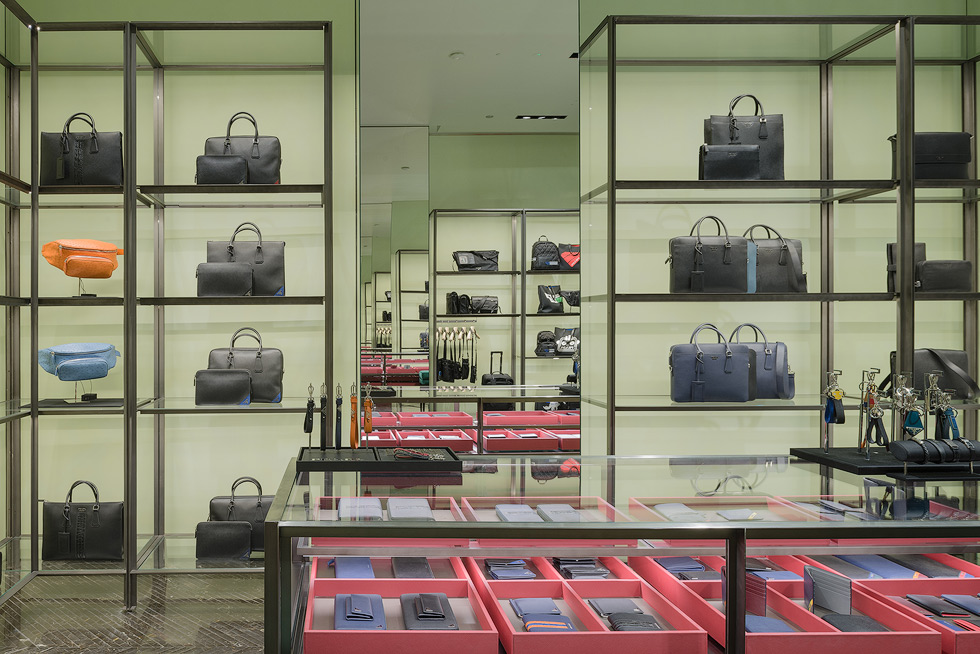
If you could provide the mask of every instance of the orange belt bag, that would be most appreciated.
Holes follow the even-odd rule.
[[[62,239],[47,243],[42,246],[42,256],[52,265],[60,269],[69,277],[96,279],[105,279],[111,277],[112,273],[118,266],[117,255],[123,255],[123,249],[117,248],[114,244],[90,239]]]

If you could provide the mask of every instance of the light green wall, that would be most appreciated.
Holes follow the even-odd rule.
[[[392,257],[398,249],[428,249],[428,201],[411,201],[393,202],[391,209],[391,251]]]
[[[431,135],[429,145],[429,204],[432,209],[492,208],[574,208],[578,202],[578,137],[574,134],[556,135]]]

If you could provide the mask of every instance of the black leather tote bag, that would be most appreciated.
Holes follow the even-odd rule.
[[[756,398],[754,367],[755,352],[746,345],[729,343],[715,325],[704,323],[696,328],[690,338],[689,343],[671,346],[669,356],[671,398],[673,402],[744,402]],[[718,338],[718,343],[701,344],[697,338],[702,330],[714,331]]]
[[[539,301],[537,309],[537,314],[559,314],[564,313],[564,297],[559,285],[537,285]]]
[[[205,143],[205,155],[239,155],[244,157],[248,163],[247,184],[280,184],[281,148],[279,139],[274,136],[260,136],[255,117],[247,112],[238,112],[229,119],[225,137],[209,137]],[[239,120],[246,120],[251,123],[254,129],[254,135],[231,135],[232,125]]]
[[[232,484],[230,496],[216,496],[211,499],[209,507],[209,521],[237,521],[246,522],[251,525],[251,551],[262,551],[264,547],[264,522],[274,497],[263,495],[260,483],[255,478],[245,476],[237,479]],[[258,495],[240,495],[236,496],[235,491],[242,483],[250,483],[255,485],[258,491]]]
[[[747,292],[747,240],[743,237],[730,237],[723,222],[715,216],[705,216],[697,221],[689,235],[670,239],[669,246],[670,255],[668,259],[671,268],[670,293],[743,293]],[[714,221],[718,229],[718,236],[701,236],[701,225],[706,220]]]
[[[263,347],[261,336],[258,331],[250,327],[242,327],[234,333],[228,348],[217,348],[210,351],[208,363],[208,370],[232,369],[248,371],[251,375],[251,402],[267,402],[276,403],[282,401],[283,357],[280,349]],[[258,348],[236,347],[235,343],[239,337],[248,337],[258,341]]]
[[[44,502],[42,513],[43,525],[42,560],[65,560],[118,561],[123,559],[123,502],[101,502],[97,488],[91,481],[79,480],[73,483],[64,502]],[[91,503],[73,502],[73,490],[80,485],[87,485],[93,492],[95,501]]]
[[[98,185],[121,186],[123,182],[122,132],[98,132],[92,115],[80,112],[69,117],[60,133],[42,132],[40,144],[40,185]],[[90,132],[69,132],[70,126],[74,120],[80,120],[90,125]]]
[[[243,222],[236,228],[229,241],[207,241],[207,263],[244,262],[252,265],[253,287],[252,296],[283,296],[285,292],[284,251],[285,242],[264,240],[258,226],[251,222]],[[237,236],[244,232],[253,232],[258,237],[256,241],[236,241]]]
[[[761,173],[760,180],[784,180],[784,126],[782,114],[766,114],[761,102],[753,95],[743,94],[731,99],[728,115],[713,115],[704,121],[704,143],[715,146],[733,144],[758,145]],[[735,115],[736,106],[743,98],[751,98],[755,105],[754,115]]]
[[[939,388],[953,390],[952,399],[970,399],[980,395],[980,389],[969,374],[969,363],[968,352],[961,350],[947,350],[931,348],[923,348],[914,350],[913,356],[912,387],[922,393],[926,386],[925,375],[934,371],[941,371],[942,375],[939,380]],[[879,387],[883,389],[895,379],[896,354],[893,350],[890,356],[890,373]]]
[[[748,246],[756,248],[755,293],[805,293],[807,289],[806,275],[803,271],[802,241],[794,239],[785,239],[773,228],[766,225],[757,224],[750,227],[742,236],[748,237]],[[756,239],[753,233],[756,228],[766,229],[766,239]]]

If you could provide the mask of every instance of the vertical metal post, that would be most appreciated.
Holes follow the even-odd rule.
[[[166,535],[166,508],[165,504],[166,470],[166,416],[162,413],[154,415],[153,464],[154,492],[154,535]],[[165,123],[164,98],[165,88],[165,72],[163,68],[154,68],[153,73],[153,146],[154,150],[153,177],[155,185],[164,185],[165,156],[164,147]],[[166,358],[166,322],[165,305],[153,306],[153,332],[154,350],[153,399],[166,398],[165,364]],[[154,273],[153,292],[156,297],[166,296],[165,273],[165,251],[166,241],[165,206],[155,205],[153,211]]]
[[[823,63],[819,69],[820,100],[820,180],[833,180],[833,67],[831,63]],[[823,200],[820,204],[820,241],[821,265],[820,292],[825,293],[834,293],[834,258],[835,248],[834,239],[835,233],[834,226],[835,210],[834,203],[827,200],[832,194],[831,189],[825,189],[820,192]],[[818,388],[822,388],[824,373],[834,369],[835,313],[835,304],[832,300],[820,303],[820,360]],[[827,429],[827,447],[833,447],[833,426],[820,421],[821,428]]]
[[[746,535],[744,530],[735,530],[726,538],[726,571],[727,575],[726,590],[726,635],[725,650],[726,654],[744,654],[746,650],[745,635],[745,585],[746,563]]]
[[[278,522],[270,520],[265,522],[264,554],[266,563],[264,574],[264,626],[265,654],[277,654],[281,651],[289,653],[289,650],[280,650],[280,633],[281,587],[279,559],[280,555],[279,547]]]
[[[607,132],[608,144],[607,181],[608,195],[607,228],[607,360],[609,367],[607,373],[607,396],[606,400],[607,416],[606,455],[616,455],[616,382],[617,368],[616,345],[616,235],[616,105],[616,37],[617,33],[615,20],[611,17],[607,21],[607,57],[608,63],[607,78],[608,84],[607,113],[608,127]],[[610,476],[610,491],[615,487]]]
[[[520,345],[519,349],[520,365],[520,385],[527,385],[526,369],[527,355],[527,334],[526,330],[527,322],[527,271],[529,267],[527,261],[527,209],[521,211],[520,262],[519,271],[521,282],[521,289],[519,305],[520,323]],[[526,396],[526,392],[522,390],[521,395]]]
[[[17,538],[22,532],[22,502],[21,498],[22,466],[21,421],[15,420],[6,424],[7,446],[5,462],[5,493],[7,498],[6,517],[6,535]],[[5,70],[6,88],[6,141],[8,145],[6,155],[6,170],[15,177],[20,177],[20,81],[21,73],[18,69],[11,67]],[[6,401],[20,400],[22,394],[21,383],[21,310],[19,306],[9,306],[6,311],[5,357],[7,362]],[[6,244],[5,258],[7,273],[5,294],[12,297],[21,297],[21,210],[17,207],[7,207],[5,232]]]
[[[30,554],[31,558],[31,571],[39,571],[39,525],[37,505],[39,498],[39,442],[38,385],[39,313],[38,309],[39,277],[39,162],[39,147],[38,66],[39,56],[38,27],[30,28],[30,54],[31,101],[30,105],[31,163],[30,177],[31,183],[31,215],[30,238],[31,255],[30,268],[30,394],[31,428],[30,451],[30,501],[29,505],[31,532]]]
[[[964,200],[963,209],[963,258],[972,264],[973,270],[977,270],[978,262],[978,230],[977,189],[966,187],[963,191]],[[962,130],[976,136],[977,117],[976,98],[977,86],[976,81],[977,65],[975,61],[969,61],[961,65],[961,86]],[[978,302],[974,300],[965,300],[963,304],[964,348],[968,355],[970,375],[976,380],[980,366],[978,362]],[[964,411],[960,413],[962,421],[962,437],[975,440],[977,433],[977,416],[975,411]],[[976,162],[976,138],[971,140],[971,158],[968,167],[968,177],[975,180],[977,175]],[[971,291],[976,293],[976,281],[975,276],[971,281]],[[964,28],[964,33],[973,35],[973,29]]]
[[[128,22],[123,29],[123,103],[123,144],[126,169],[123,188],[123,238],[125,251],[123,288],[124,376],[123,436],[124,440],[124,553],[125,557],[124,584],[124,601],[127,609],[135,608],[137,601],[137,578],[134,572],[138,558],[137,543],[137,379],[137,345],[136,286],[137,260],[136,198],[137,159],[136,154],[136,39],[134,26]]]
[[[326,254],[324,268],[324,351],[325,361],[324,378],[328,391],[334,388],[334,318],[335,312],[333,282],[335,278],[333,267],[338,258],[333,256],[334,248],[334,232],[333,209],[334,196],[333,161],[333,145],[332,128],[333,124],[332,85],[332,23],[324,23],[323,28],[324,45],[323,58],[324,68],[323,72],[324,150],[324,189],[323,193],[324,213],[324,250]],[[359,372],[360,368],[359,363],[355,369]],[[355,336],[355,345],[358,340]]]
[[[429,369],[430,373],[429,382],[430,388],[436,388],[438,380],[438,370],[437,363],[438,351],[436,335],[436,330],[438,306],[437,277],[436,272],[437,232],[438,210],[431,210],[429,214],[429,244],[428,269],[430,291],[429,314]],[[482,439],[482,433],[477,435]]]
[[[510,275],[511,297],[511,320],[510,335],[511,345],[510,349],[512,362],[510,370],[517,372],[517,325],[519,321],[516,315],[523,312],[523,305],[518,312],[518,280],[523,278],[523,271],[517,270],[517,275]],[[517,252],[518,224],[523,218],[523,211],[511,213],[511,230],[512,266],[517,269],[520,260]],[[517,382],[523,384],[524,380],[522,375]],[[500,364],[503,365],[503,359]]]
[[[898,247],[896,287],[899,293],[897,311],[897,351],[896,372],[912,370],[915,323],[914,288],[914,236],[915,214],[914,154],[914,17],[906,17],[899,21],[897,35],[897,122],[896,169],[898,177],[898,192],[897,239]]]

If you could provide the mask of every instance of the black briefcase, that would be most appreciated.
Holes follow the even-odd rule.
[[[968,166],[972,159],[971,148],[972,136],[966,132],[915,132],[914,137],[915,156],[914,173],[916,179],[968,179]],[[889,138],[892,145],[893,160],[892,173],[893,180],[898,178],[896,150],[897,138],[893,136]]]
[[[256,479],[247,476],[236,479],[232,486],[230,496],[218,496],[211,499],[209,509],[209,521],[242,521],[251,525],[251,551],[262,551],[264,547],[264,525],[266,516],[275,497],[262,495],[262,487]],[[257,496],[235,495],[235,491],[242,483],[253,483],[259,491]]]
[[[122,136],[120,132],[98,132],[92,115],[79,112],[69,117],[60,133],[42,132],[40,144],[40,185],[98,185],[121,186],[123,182]],[[70,126],[74,120],[81,120],[91,128],[89,132],[69,132]]]
[[[670,239],[669,246],[669,259],[671,274],[669,292],[674,293],[747,293],[748,253],[747,238],[728,235],[727,228],[722,221],[713,216],[704,216],[693,226],[689,235]],[[701,236],[701,223],[706,220],[714,221],[718,228],[718,236]]]

